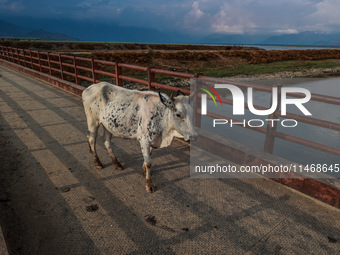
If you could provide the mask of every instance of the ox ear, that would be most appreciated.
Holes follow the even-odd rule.
[[[173,102],[168,98],[164,96],[159,92],[160,101],[168,108],[172,110],[176,109],[175,108],[175,106]]]

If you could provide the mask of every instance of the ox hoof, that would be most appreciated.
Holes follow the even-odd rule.
[[[98,157],[95,157],[94,160],[94,162],[96,166],[96,168],[101,169],[105,168],[104,167],[102,163],[101,162]]]
[[[119,161],[115,160],[114,159],[113,163],[115,167],[116,170],[123,170],[123,166],[121,165]]]
[[[155,187],[151,186],[146,185],[146,191],[149,193],[153,193],[154,192],[154,188]]]
[[[101,164],[97,164],[96,167],[98,169],[103,169],[105,167]]]
[[[154,187],[153,187],[151,179],[150,180],[146,180],[146,184],[145,187],[147,192],[149,193],[153,193],[154,191]]]

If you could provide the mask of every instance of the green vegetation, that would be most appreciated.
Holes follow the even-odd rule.
[[[289,72],[300,71],[309,69],[320,68],[324,69],[327,68],[333,68],[340,67],[340,59],[330,59],[328,60],[317,60],[299,61],[295,60],[291,61],[282,61],[269,63],[253,64],[241,64],[234,67],[213,67],[215,68],[208,67],[197,70],[194,72],[202,72],[205,76],[220,77],[230,77],[240,75],[250,75],[271,74],[281,72]]]

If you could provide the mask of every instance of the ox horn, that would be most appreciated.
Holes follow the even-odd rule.
[[[171,101],[174,101],[174,91],[172,91],[169,98],[170,98]]]
[[[177,92],[177,96],[181,95],[184,96],[186,95],[181,91],[179,89]]]

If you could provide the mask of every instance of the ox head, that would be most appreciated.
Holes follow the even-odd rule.
[[[185,141],[191,140],[195,140],[198,135],[194,128],[193,121],[193,110],[189,102],[189,97],[178,91],[176,97],[170,99],[160,93],[159,94],[160,100],[166,107],[170,109],[170,120],[173,127],[179,134],[178,137],[183,137]]]

